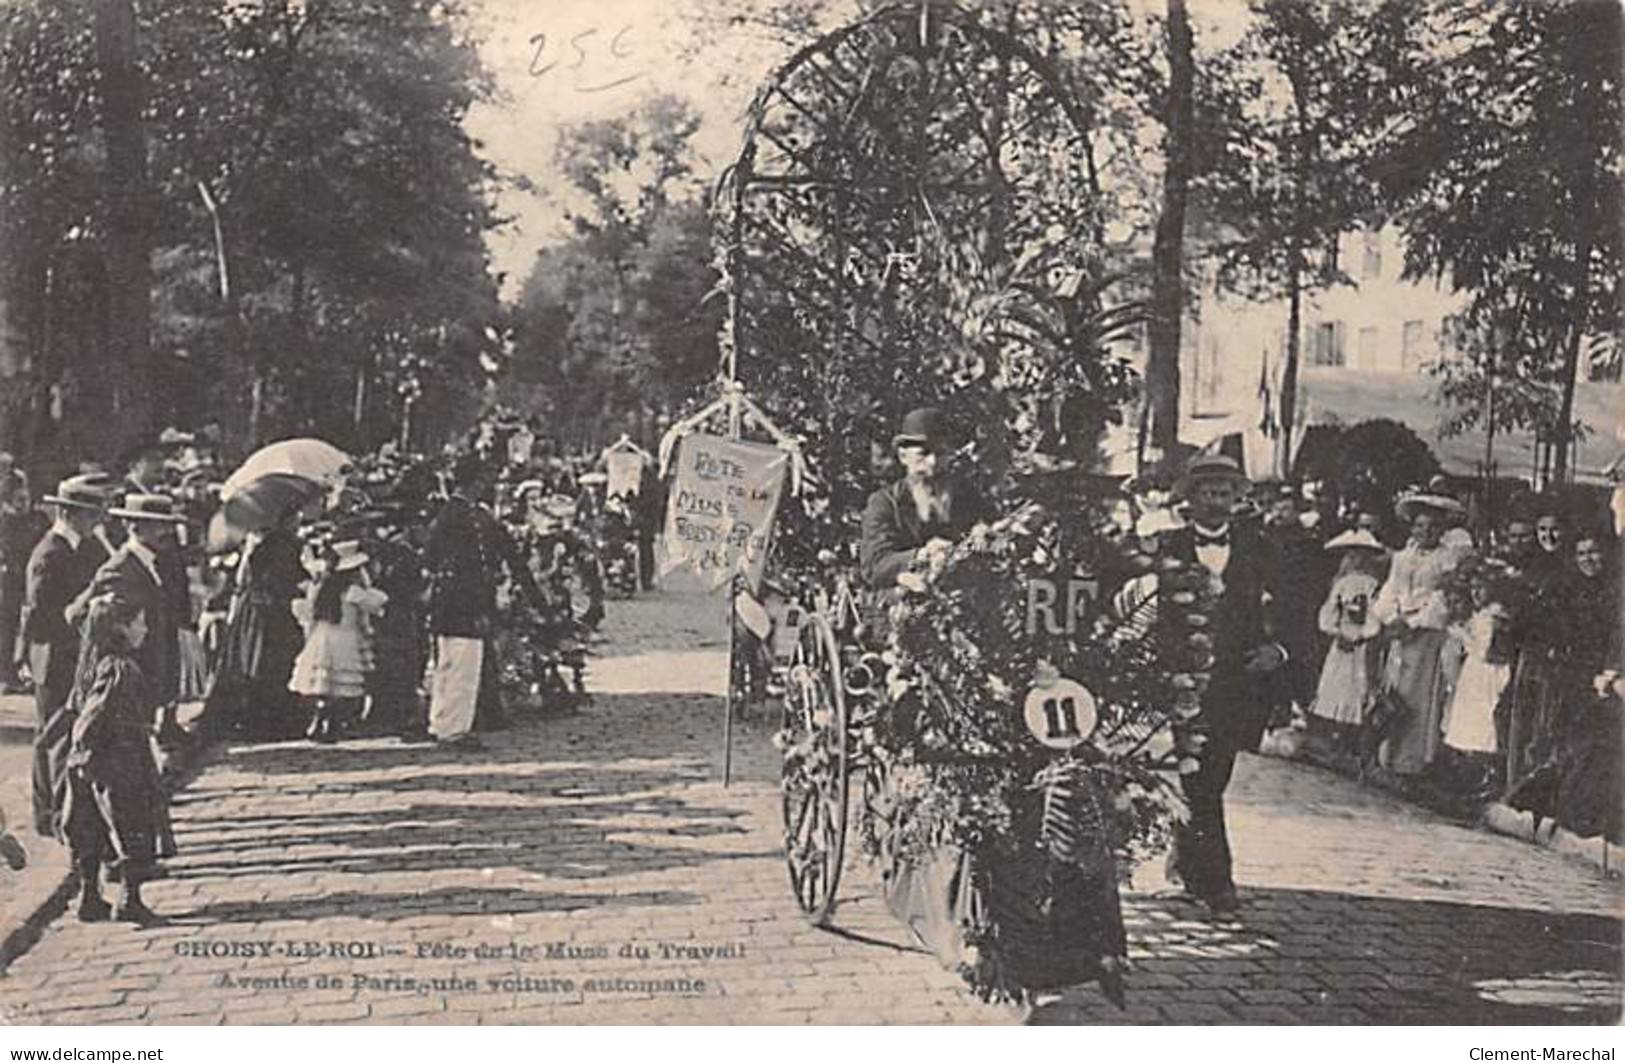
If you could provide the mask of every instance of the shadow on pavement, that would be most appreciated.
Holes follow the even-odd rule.
[[[583,882],[756,859],[779,860],[781,850],[751,843],[747,814],[762,790],[743,781],[777,778],[777,756],[761,734],[741,734],[736,763],[739,791],[714,785],[720,775],[720,698],[602,694],[585,714],[523,723],[487,736],[485,750],[457,750],[370,740],[327,747],[297,742],[225,749],[210,776],[175,802],[179,855],[169,862],[176,881],[199,880],[201,905],[180,921],[224,922],[320,917],[325,914],[524,912],[590,906],[606,895],[553,893],[543,881],[534,892],[502,882],[475,889],[426,890],[404,905],[393,881],[379,893],[282,900],[289,890],[274,883],[289,876],[519,872],[549,879]],[[257,880],[271,884],[271,899],[257,903],[209,902],[210,882]],[[691,896],[681,890],[623,894],[633,903],[687,904]]]
[[[260,923],[272,920],[313,920],[349,916],[388,920],[419,916],[504,915],[572,911],[585,909],[698,904],[704,899],[699,894],[669,890],[606,894],[576,894],[525,890],[469,887],[395,893],[341,892],[318,897],[274,899],[267,901],[209,903],[169,919],[172,926]]]
[[[1621,921],[1605,916],[1447,903],[1382,899],[1328,891],[1244,888],[1241,921],[1210,922],[1194,904],[1138,894],[1124,898],[1131,960],[1127,1011],[1118,1011],[1091,988],[1074,990],[1034,1011],[1028,1021],[1037,1024],[1149,1022],[1359,1024],[1613,1024],[1621,1018]]]

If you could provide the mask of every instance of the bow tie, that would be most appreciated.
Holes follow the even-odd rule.
[[[1195,543],[1198,547],[1205,546],[1230,546],[1230,532],[1228,528],[1219,531],[1209,532],[1193,525],[1193,531],[1195,538]]]

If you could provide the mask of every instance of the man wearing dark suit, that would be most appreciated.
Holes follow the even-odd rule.
[[[1209,683],[1194,728],[1207,738],[1198,755],[1199,770],[1180,777],[1190,812],[1189,821],[1176,826],[1167,876],[1221,917],[1233,916],[1238,908],[1223,801],[1238,752],[1257,749],[1272,706],[1267,677],[1287,662],[1287,651],[1275,640],[1272,602],[1282,602],[1281,565],[1275,550],[1254,524],[1230,519],[1247,483],[1235,461],[1221,455],[1197,455],[1176,490],[1189,503],[1189,525],[1163,533],[1159,550],[1167,556],[1206,568],[1216,597],[1209,614],[1213,658]]]
[[[80,641],[77,626],[68,620],[67,609],[91,582],[102,555],[91,534],[101,517],[110,480],[105,474],[78,475],[62,482],[56,493],[42,500],[55,508],[55,522],[35,546],[28,562],[19,638],[33,682],[37,716],[32,775],[32,803],[35,831],[45,837],[53,837],[60,769],[71,735],[72,720],[67,704],[72,691]]]
[[[112,594],[137,604],[146,615],[148,634],[137,652],[137,659],[158,700],[160,731],[165,723],[173,727],[175,706],[179,685],[178,624],[173,609],[171,591],[165,584],[163,554],[175,550],[175,527],[185,519],[176,513],[171,499],[163,495],[129,494],[123,507],[110,509],[108,514],[125,522],[130,535],[96,573],[89,587],[70,610],[70,618],[76,613],[82,613],[89,600],[103,594]]]
[[[904,419],[892,445],[906,474],[899,480],[870,494],[863,517],[860,565],[864,581],[877,590],[890,589],[920,560],[921,550],[934,542],[951,543],[987,514],[986,500],[949,476],[946,465],[955,448],[943,412],[929,407],[912,410]]]
[[[505,567],[523,599],[535,604],[540,595],[510,536],[480,501],[488,496],[488,475],[480,458],[470,453],[457,461],[448,499],[430,526],[425,559],[429,577],[428,622],[435,645],[430,681],[429,730],[436,742],[475,749],[480,745],[472,732],[500,728],[504,722],[495,645],[498,624],[497,589]]]

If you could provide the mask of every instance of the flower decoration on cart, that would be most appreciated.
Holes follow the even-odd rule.
[[[1167,845],[1173,822],[1186,814],[1177,775],[1195,770],[1204,738],[1194,724],[1212,655],[1204,629],[1211,591],[1205,578],[1176,561],[1121,549],[1107,530],[1107,498],[1064,512],[1032,502],[994,523],[979,526],[942,559],[925,567],[926,581],[891,605],[886,709],[875,716],[872,741],[888,775],[886,800],[866,803],[863,828],[866,849],[887,867],[896,861],[923,862],[945,845],[976,855],[982,900],[965,917],[962,974],[985,996],[1014,998],[1052,978],[1032,970],[1047,954],[1038,938],[1060,926],[1090,921],[1109,905],[1073,904],[1079,891],[1116,888],[1116,879]],[[1111,928],[1102,926],[1101,955],[1122,954]]]

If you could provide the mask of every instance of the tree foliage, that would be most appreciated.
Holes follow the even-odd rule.
[[[568,185],[560,199],[571,224],[572,236],[539,252],[515,310],[516,347],[509,378],[533,409],[547,414],[560,433],[572,442],[600,442],[613,426],[637,427],[652,415],[671,415],[717,372],[717,338],[723,303],[708,297],[716,282],[710,263],[711,226],[698,181],[691,141],[700,120],[692,107],[670,96],[655,96],[628,115],[580,124],[565,131],[558,148],[558,162]]]
[[[152,198],[145,224],[153,250],[155,419],[190,424],[215,420],[248,436],[313,430],[355,442],[376,442],[402,414],[395,388],[425,390],[421,402],[446,414],[482,386],[482,361],[499,353],[500,312],[482,241],[492,224],[492,172],[461,126],[468,107],[491,91],[459,4],[417,0],[172,0],[139,7],[137,27]],[[2,281],[30,350],[29,403],[4,427],[13,444],[58,448],[62,457],[93,451],[97,405],[80,398],[99,352],[117,329],[102,261],[108,245],[109,191],[95,179],[108,142],[94,122],[101,83],[93,70],[92,4],[85,0],[43,0],[7,8],[0,22],[0,68],[6,71],[3,214],[8,244],[26,250],[6,261]]]
[[[1383,200],[1406,233],[1408,276],[1443,276],[1470,296],[1462,321],[1470,357],[1440,367],[1445,398],[1464,403],[1458,423],[1472,423],[1492,376],[1496,384],[1499,427],[1533,428],[1553,440],[1573,433],[1573,389],[1588,345],[1600,362],[1617,361],[1621,319],[1620,132],[1621,8],[1610,0],[1549,3],[1542,0],[1417,4],[1392,1],[1382,4],[1375,21],[1386,50],[1379,57],[1386,87],[1386,152],[1380,174]]]
[[[1403,490],[1426,483],[1441,470],[1439,462],[1426,442],[1408,427],[1394,420],[1378,419],[1347,426],[1324,426],[1313,429],[1304,441],[1296,472],[1306,480],[1320,480],[1330,488],[1331,497],[1355,502],[1366,512],[1377,514],[1385,521],[1390,518],[1393,501]]]

